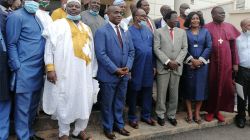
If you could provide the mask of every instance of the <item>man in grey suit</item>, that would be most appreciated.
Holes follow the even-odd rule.
[[[157,58],[157,73],[158,71],[157,80],[157,100],[156,107],[157,121],[162,127],[165,123],[166,101],[167,91],[169,91],[169,100],[167,114],[168,121],[173,125],[176,126],[177,124],[175,117],[178,101],[178,89],[180,77],[182,73],[183,65],[183,61],[187,53],[187,39],[185,30],[181,29],[175,27],[178,21],[177,16],[177,11],[172,11],[167,14],[164,18],[168,26],[161,28],[156,30],[154,37],[154,52]]]

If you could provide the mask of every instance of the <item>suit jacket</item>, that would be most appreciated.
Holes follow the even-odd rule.
[[[134,49],[131,37],[130,38],[129,32],[124,32],[124,31],[121,27],[120,29],[123,43],[123,47],[121,49],[117,35],[112,27],[108,22],[107,24],[97,30],[94,38],[96,57],[98,62],[98,66],[97,79],[101,82],[109,82],[114,83],[119,81],[121,79],[114,73],[116,72],[118,68],[127,67],[131,70],[132,66],[134,58]],[[128,79],[128,75],[123,77],[124,78]]]
[[[155,19],[154,21],[156,29],[157,29],[161,28],[161,19],[163,18],[157,18],[159,19]]]
[[[173,30],[174,30],[174,43],[171,38],[169,31],[168,26],[166,26],[162,28],[156,30],[154,37],[154,52],[157,58],[157,64],[156,66],[158,74],[164,74],[168,73],[173,70],[168,70],[164,68],[164,65],[167,60],[173,60],[177,61],[180,65],[176,71],[173,71],[175,74],[180,75],[182,74],[183,65],[183,61],[187,53],[188,44],[187,43],[187,38],[185,30],[181,29],[175,27]]]
[[[153,31],[155,32],[156,31],[156,27],[154,23],[154,20],[149,17],[148,16],[150,23],[151,21],[152,28],[153,26]]]

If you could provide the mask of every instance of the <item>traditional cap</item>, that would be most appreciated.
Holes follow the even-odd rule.
[[[80,4],[81,6],[81,2],[78,0],[67,0],[67,4],[71,2],[76,2]]]
[[[114,0],[113,5],[118,6],[125,3],[125,1],[123,0]]]

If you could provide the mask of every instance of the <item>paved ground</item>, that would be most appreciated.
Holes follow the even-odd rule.
[[[210,128],[195,130],[187,132],[171,135],[168,136],[155,138],[155,140],[249,140],[250,138],[250,127],[249,123],[244,129],[241,129],[232,124],[229,125],[221,126]]]

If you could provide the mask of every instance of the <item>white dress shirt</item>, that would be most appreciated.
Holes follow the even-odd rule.
[[[238,49],[238,53],[240,61],[239,65],[246,68],[250,68],[250,34],[248,35],[245,33],[241,33],[241,35],[237,38],[236,43]]]
[[[119,23],[118,25],[116,25],[109,21],[109,23],[112,27],[114,30],[117,36],[117,31],[116,26],[118,26],[119,28],[118,28],[120,32],[121,36],[122,36],[121,32]]]
[[[161,28],[166,26],[167,24],[163,18],[161,20]]]

